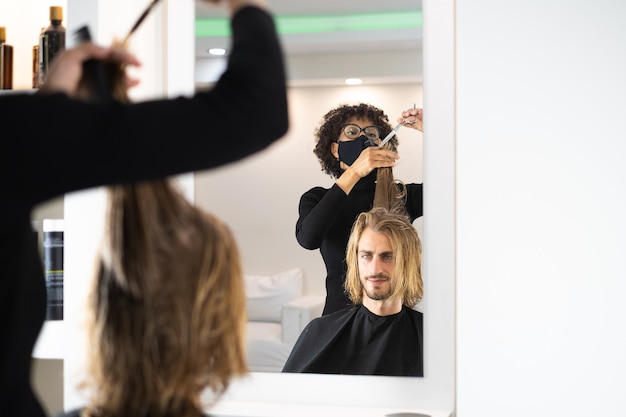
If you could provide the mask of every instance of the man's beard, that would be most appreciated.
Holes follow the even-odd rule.
[[[367,297],[373,300],[383,300],[387,299],[391,296],[392,292],[391,286],[385,290],[375,289],[371,289],[365,286],[363,280],[361,283]],[[375,278],[379,278],[386,279],[389,283],[390,277],[386,275],[381,273],[382,274],[377,274],[366,277],[365,281],[366,281],[372,278],[377,279]]]

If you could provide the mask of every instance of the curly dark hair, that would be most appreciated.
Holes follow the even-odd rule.
[[[319,127],[315,130],[316,144],[313,152],[317,157],[321,165],[322,170],[334,178],[338,178],[343,172],[338,161],[331,152],[331,144],[337,141],[340,135],[342,125],[346,123],[350,118],[356,117],[370,120],[376,125],[380,127],[382,140],[392,129],[388,117],[381,109],[366,103],[353,104],[343,104],[327,112],[323,118]],[[388,142],[387,147],[395,151],[397,150],[398,142],[396,135]]]

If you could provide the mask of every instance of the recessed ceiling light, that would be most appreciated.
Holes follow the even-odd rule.
[[[349,78],[345,80],[345,84],[348,85],[358,85],[362,84],[362,79],[356,78]]]
[[[211,48],[207,50],[209,54],[214,55],[221,56],[226,54],[226,50],[222,48]]]

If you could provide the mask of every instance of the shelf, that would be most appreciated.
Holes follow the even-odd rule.
[[[37,89],[11,89],[7,90],[3,89],[4,90],[0,90],[0,96],[5,95],[27,93],[31,94],[39,90]]]
[[[64,359],[64,353],[68,340],[69,340],[66,334],[66,327],[64,321],[60,320],[56,321],[45,321],[41,332],[40,333],[33,351],[32,357],[42,359]]]

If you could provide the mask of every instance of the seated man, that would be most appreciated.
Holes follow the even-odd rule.
[[[312,320],[303,330],[283,368],[283,372],[404,376],[423,376],[423,314],[413,309],[424,293],[421,272],[421,243],[416,230],[405,215],[394,213],[383,208],[375,208],[367,212],[361,213],[354,224],[346,251],[347,273],[344,287],[355,306]]]

